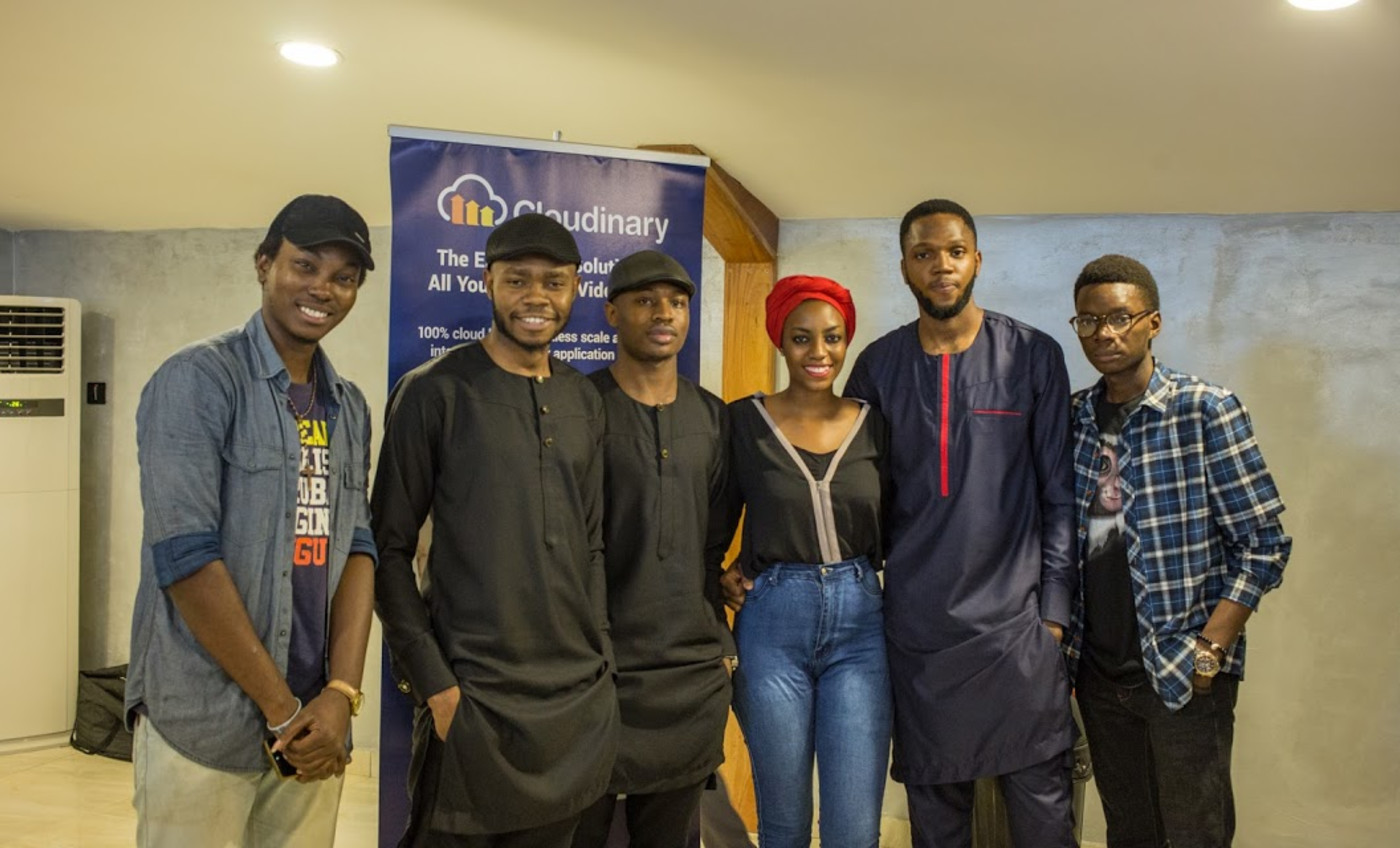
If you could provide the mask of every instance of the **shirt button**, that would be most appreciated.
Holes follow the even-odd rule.
[[[540,407],[540,413],[545,415],[549,414],[550,410],[547,404]]]
[[[410,683],[406,680],[402,680],[398,682],[397,687],[400,692],[404,694],[410,693],[411,689]]]
[[[281,575],[285,578],[290,574],[289,570],[284,570]]]
[[[279,635],[283,637],[287,636],[288,632],[286,629],[282,629],[281,631],[280,629]]]
[[[669,449],[663,448],[661,451],[661,457],[664,459],[669,458]]]
[[[546,437],[543,442],[545,447],[552,447],[554,441],[553,437]]]
[[[541,384],[545,381],[545,377],[541,375],[538,375],[533,378],[537,384]]]

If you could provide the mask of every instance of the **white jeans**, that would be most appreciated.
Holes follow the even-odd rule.
[[[260,773],[226,771],[201,765],[181,755],[164,740],[144,715],[135,722],[133,756],[135,790],[133,802],[137,815],[137,845],[141,848],[201,848],[293,846],[297,848],[333,847],[343,777],[305,783],[281,779],[270,769]]]

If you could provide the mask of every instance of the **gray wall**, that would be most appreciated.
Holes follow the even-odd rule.
[[[1258,437],[1288,507],[1283,521],[1296,543],[1283,587],[1267,597],[1249,627],[1251,650],[1246,683],[1241,687],[1234,758],[1241,848],[1385,844],[1400,830],[1400,678],[1400,634],[1394,610],[1400,595],[1400,444],[1393,436],[1400,413],[1400,393],[1392,391],[1400,362],[1400,213],[1216,217],[1187,216],[986,218],[978,221],[984,262],[976,291],[979,304],[1014,316],[1050,332],[1063,345],[1076,388],[1095,379],[1069,327],[1072,282],[1085,262],[1108,251],[1135,255],[1153,270],[1162,293],[1163,330],[1154,348],[1163,362],[1235,389],[1251,411]],[[781,240],[780,272],[823,274],[851,287],[860,312],[856,349],[917,314],[898,273],[897,220],[784,221]],[[1085,839],[1103,841],[1102,811],[1090,792]],[[902,792],[887,793],[887,812],[903,810]]]
[[[134,418],[140,391],[152,372],[167,356],[187,343],[244,323],[261,303],[251,257],[264,232],[260,230],[188,230],[144,232],[23,231],[13,236],[16,293],[77,298],[83,306],[83,380],[108,382],[108,405],[83,407],[81,493],[80,666],[86,669],[127,661],[132,609],[139,575],[141,515]],[[376,426],[373,450],[376,457],[386,395],[390,236],[388,228],[373,229],[377,270],[371,273],[352,312],[324,344],[338,370],[355,381],[367,396]],[[703,302],[695,319],[703,335],[701,382],[718,391],[723,309],[722,262],[706,244]],[[356,740],[361,749],[377,748],[379,733],[379,633],[376,619],[365,681],[366,711],[357,721]],[[0,233],[0,267],[8,274],[8,233]],[[0,290],[10,291],[8,276],[0,276]]]
[[[10,231],[0,229],[0,293],[9,294],[14,294],[14,250],[13,246],[14,236]]]

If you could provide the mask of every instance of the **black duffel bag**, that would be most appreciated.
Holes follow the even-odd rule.
[[[79,672],[75,723],[70,738],[72,747],[87,754],[95,754],[128,761],[132,760],[132,734],[124,726],[124,694],[127,670],[127,664],[102,669]]]

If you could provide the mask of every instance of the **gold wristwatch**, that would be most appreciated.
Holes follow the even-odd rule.
[[[349,699],[351,716],[355,717],[359,715],[364,699],[363,692],[357,689],[346,682],[338,679],[332,679],[326,684],[325,689],[334,690]]]
[[[1226,648],[1198,634],[1194,657],[1194,673],[1202,677],[1212,678],[1220,672]],[[1208,646],[1202,648],[1202,643]]]

